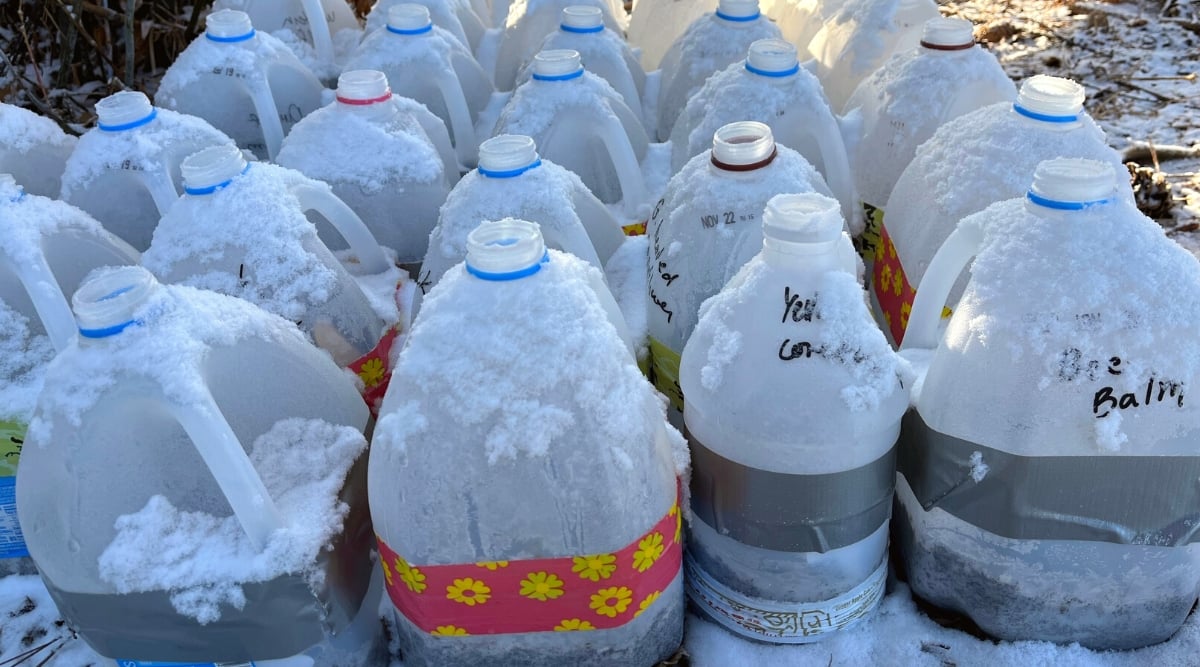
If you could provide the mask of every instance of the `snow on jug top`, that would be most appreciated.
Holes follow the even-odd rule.
[[[83,284],[72,297],[72,306],[81,337],[85,339],[99,339],[111,337],[138,323],[134,316],[160,286],[151,273],[140,266],[127,266],[104,271]]]
[[[122,91],[109,96],[98,101],[95,106],[98,118],[97,126],[101,130],[107,132],[120,132],[136,128],[148,124],[156,118],[157,112],[150,100],[144,93],[133,91]]]
[[[429,8],[419,4],[404,3],[395,5],[388,10],[387,30],[393,34],[406,35],[417,35],[430,33],[433,25]]]
[[[392,96],[386,75],[382,72],[375,70],[357,70],[343,73],[339,76],[336,91],[336,99],[340,104],[354,106],[367,106],[390,101]]]
[[[576,5],[567,7],[562,10],[560,27],[563,31],[582,34],[602,32],[604,30],[603,13],[599,7],[591,6]]]
[[[925,22],[920,47],[935,51],[957,51],[972,48],[975,44],[972,22],[966,20],[941,17],[932,19]]]
[[[844,224],[838,200],[816,193],[778,195],[769,200],[763,215],[764,248],[776,250],[789,246],[812,246],[816,250],[824,251],[825,247],[841,239]]]
[[[1017,113],[1033,120],[1051,123],[1060,123],[1066,125],[1077,122],[1082,111],[1085,98],[1085,92],[1083,86],[1069,79],[1043,75],[1035,75],[1022,84],[1013,108]]]
[[[485,221],[468,236],[467,245],[466,270],[475,277],[491,281],[503,281],[519,279],[537,273],[544,262],[548,261],[548,254],[539,226],[535,223],[509,218],[497,221]]]
[[[559,81],[573,79],[582,76],[584,70],[579,52],[574,50],[565,49],[544,50],[534,56],[532,71],[533,78],[540,81]]]
[[[234,43],[249,40],[255,36],[255,31],[248,13],[235,10],[219,10],[208,15],[206,19],[206,28],[205,35],[211,41],[221,43]]]
[[[774,77],[783,77],[797,74],[799,69],[796,47],[783,39],[764,39],[753,42],[748,50],[745,67],[747,71],[761,76]]]
[[[479,148],[478,172],[485,177],[494,178],[508,178],[517,176],[541,164],[534,139],[524,135],[499,135],[482,143]]]
[[[725,21],[739,23],[744,23],[756,20],[760,15],[759,0],[720,0],[715,13],[716,17]]]
[[[728,171],[750,171],[766,166],[772,162],[777,155],[777,147],[770,127],[757,121],[742,121],[724,125],[714,133],[711,163],[718,168]]]
[[[233,144],[213,147],[202,150],[186,158],[181,164],[181,171],[184,183],[185,193],[189,195],[209,195],[230,184],[232,180],[246,171],[250,167],[242,151]]]
[[[1033,183],[1027,195],[1028,201],[1038,206],[1055,210],[1078,211],[1094,206],[1110,203],[1114,200],[1116,183],[1113,167],[1107,163],[1079,158],[1058,158],[1040,163],[1036,170]]]
[[[18,184],[14,176],[9,173],[2,173],[0,176],[0,197],[6,197],[12,202],[18,201],[25,195],[23,187]]]

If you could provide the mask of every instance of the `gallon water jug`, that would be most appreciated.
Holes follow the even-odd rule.
[[[261,158],[276,156],[284,137],[299,120],[320,106],[323,88],[320,82],[281,41],[268,34],[256,32],[245,12],[223,10],[207,15],[205,34],[192,42],[179,56],[163,76],[155,100],[159,106],[201,117]]]
[[[603,10],[605,26],[621,34],[623,26],[616,17],[625,15],[623,6],[614,0],[516,0],[510,7],[497,55],[494,79],[497,89],[505,91],[513,89],[518,74],[533,58],[547,36],[558,30],[562,10],[570,6],[593,6]]]
[[[661,403],[638,369],[592,286],[601,274],[584,261],[545,247],[535,223],[509,219],[484,223],[469,235],[467,261],[451,269],[428,296],[400,357],[375,435],[369,470],[369,490],[383,567],[406,665],[652,665],[675,652],[681,639],[683,612],[679,508],[676,482],[678,435],[667,427]],[[580,363],[579,350],[588,350],[588,363]]]
[[[714,132],[711,152],[695,157],[669,182],[648,223],[649,244],[646,269],[649,294],[647,321],[651,364],[650,380],[671,400],[673,418],[680,419],[685,401],[678,381],[679,357],[696,323],[701,304],[716,293],[761,249],[762,213],[770,198],[780,193],[831,192],[818,172],[798,153],[775,143],[770,127],[758,122],[740,122],[727,125]]]
[[[488,75],[474,59],[470,51],[443,29],[432,22],[429,9],[423,5],[402,3],[391,7],[387,27],[368,36],[347,63],[347,71],[370,69],[384,72],[394,94],[422,103],[445,124],[456,152],[458,164],[468,169],[476,166],[480,139],[474,128],[480,112],[488,106],[493,90]]]
[[[61,179],[67,159],[76,145],[76,138],[67,134],[52,121],[26,109],[0,102],[0,173],[8,173],[31,194],[57,198],[61,188]]]
[[[278,164],[329,184],[334,194],[360,217],[380,244],[395,249],[400,263],[418,265],[426,251],[429,234],[437,220],[438,210],[458,176],[456,160],[446,165],[419,123],[395,103],[386,77],[379,71],[361,70],[344,73],[339,79],[336,102],[316,111],[295,126],[279,153]],[[324,225],[322,240],[331,248],[344,247],[345,242],[337,243],[338,229]]]
[[[808,50],[816,60],[816,72],[828,97],[831,107],[839,114],[856,87],[894,54],[904,52],[917,47],[921,39],[925,22],[940,15],[934,0],[846,0],[824,24],[808,45]]]
[[[370,558],[371,526],[364,495],[367,410],[349,378],[291,324],[240,300],[190,288],[159,285],[144,268],[126,267],[98,272],[72,298],[80,333],[50,365],[24,453],[17,490],[21,518],[34,560],[62,616],[94,650],[125,665],[244,662],[284,666],[359,664],[346,658],[378,635],[376,602],[365,598],[372,573]]]
[[[315,62],[319,69],[326,69],[345,59],[345,45],[358,42],[360,29],[359,22],[350,4],[342,0],[217,0],[214,6],[218,9],[240,10],[248,14],[253,24],[261,31],[275,34],[285,42],[293,42],[304,47],[298,51],[312,49]]]
[[[672,45],[661,62],[660,93],[658,102],[657,137],[661,142],[670,139],[678,119],[691,98],[703,87],[707,79],[743,58],[751,44],[762,39],[779,39],[779,29],[759,11],[758,0],[721,0],[715,12],[698,18]]]
[[[143,265],[166,283],[179,283],[240,297],[293,322],[344,365],[373,349],[386,327],[356,283],[318,237],[316,229],[304,213],[313,209],[330,222],[344,237],[366,273],[383,273],[390,264],[364,223],[323,184],[292,170],[258,162],[249,166],[234,146],[207,149],[187,158],[182,165],[186,192],[161,221],[151,245],[143,257]]]
[[[863,247],[873,259],[873,295],[876,311],[894,342],[901,342],[915,294],[931,258],[962,218],[995,202],[1023,196],[1039,162],[1061,156],[1079,157],[1108,162],[1119,172],[1124,168],[1120,155],[1107,145],[1103,131],[1083,110],[1084,88],[1073,81],[1038,74],[1022,83],[1017,103],[997,103],[949,121],[922,145],[894,189],[876,236],[863,235]],[[951,291],[945,305],[953,310],[967,282],[963,275]],[[1117,189],[1131,197],[1127,183],[1120,183]]]
[[[763,12],[769,16],[780,29],[782,38],[796,46],[801,59],[806,61],[812,58],[808,46],[826,22],[830,18],[845,4],[847,0],[768,0],[763,3]]]
[[[1002,201],[964,219],[934,257],[921,284],[904,345],[907,354],[928,363],[903,426],[898,463],[898,536],[913,591],[930,602],[966,613],[983,630],[1002,639],[1077,642],[1092,649],[1127,649],[1164,641],[1179,628],[1195,603],[1200,582],[1200,549],[1197,540],[1200,412],[1185,392],[1200,379],[1200,353],[1191,334],[1200,323],[1200,267],[1193,256],[1173,242],[1116,189],[1114,169],[1105,163],[1073,158],[1041,162],[1026,197]],[[939,316],[952,284],[973,255],[971,278],[939,344]]]
[[[718,4],[717,0],[694,0],[687,2],[663,2],[659,0],[634,0],[627,33],[629,42],[632,46],[641,50],[641,65],[648,71],[659,69],[660,63],[670,47],[693,23],[707,13],[714,11]]]
[[[14,498],[15,477],[26,431],[46,366],[56,351],[64,349],[76,332],[66,293],[71,293],[91,270],[104,265],[133,265],[139,263],[138,253],[82,211],[63,202],[25,193],[10,174],[0,174],[0,575],[15,571],[34,572],[18,523]]]
[[[468,0],[377,0],[367,17],[366,28],[368,35],[383,29],[389,25],[391,9],[398,5],[414,2],[428,9],[433,24],[446,31],[472,53],[476,51],[486,30],[486,25],[476,13]],[[488,76],[490,82],[490,72]]]
[[[637,115],[607,83],[583,69],[578,51],[542,51],[533,60],[531,80],[519,87],[501,113],[494,134],[523,134],[534,138],[543,156],[575,173],[602,202],[613,203],[623,200],[625,209],[633,216],[646,197],[640,163],[645,156],[649,143]]]
[[[860,219],[852,213],[857,210],[852,177],[845,147],[836,117],[822,93],[819,81],[798,64],[795,47],[781,40],[760,40],[750,45],[745,59],[712,76],[693,96],[680,116],[672,137],[672,169],[677,171],[694,156],[707,151],[713,133],[726,124],[739,121],[759,121],[770,126],[776,142],[799,152],[821,172],[840,201],[853,234],[857,234],[861,228]]]
[[[140,250],[147,248],[159,219],[173,204],[181,192],[180,162],[189,155],[208,147],[233,143],[230,138],[201,119],[165,109],[156,109],[143,93],[128,91],[114,94],[96,103],[98,125],[82,136],[67,163],[62,186],[62,199],[90,213],[107,228]]]
[[[693,515],[687,556],[688,594],[696,606],[721,625],[743,637],[779,643],[812,643],[859,622],[879,605],[887,576],[888,526],[895,480],[895,446],[909,399],[899,373],[908,366],[897,357],[874,322],[862,296],[852,242],[845,232],[837,201],[819,194],[775,195],[763,214],[761,251],[705,307],[681,358],[680,381],[687,398],[685,418],[693,465],[690,502]]]

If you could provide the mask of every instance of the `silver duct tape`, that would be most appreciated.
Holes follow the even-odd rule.
[[[722,534],[747,545],[776,551],[822,553],[858,542],[872,534],[889,519],[895,482],[896,451],[894,447],[873,462],[853,470],[824,474],[795,474],[766,471],[749,467],[718,455],[688,433],[688,440],[692,455],[691,508],[697,517]]]
[[[1200,531],[1200,457],[1160,456],[1058,456],[1030,457],[1013,454],[944,434],[929,427],[916,410],[909,410],[902,423],[899,467],[924,510],[939,508],[968,523],[999,536],[1014,539],[1080,540],[1152,546],[1181,546],[1198,540]]]
[[[340,497],[351,508],[341,533],[335,539],[332,551],[320,551],[316,566],[324,575],[324,582],[316,590],[304,575],[284,575],[266,582],[243,584],[246,603],[242,609],[221,605],[221,619],[205,625],[176,612],[166,591],[126,594],[82,594],[65,591],[43,574],[43,579],[62,616],[97,653],[119,660],[192,663],[218,663],[276,659],[298,655],[348,627],[364,601],[372,572],[373,531],[367,504],[366,466],[368,457],[365,451],[350,471]]]

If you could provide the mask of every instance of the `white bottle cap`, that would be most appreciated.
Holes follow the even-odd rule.
[[[101,269],[88,278],[72,296],[72,306],[81,336],[91,339],[104,338],[115,335],[136,322],[135,315],[138,310],[161,286],[150,272],[139,266],[124,266]]]
[[[583,69],[579,52],[574,50],[564,49],[556,49],[552,50],[543,50],[534,56],[532,70],[534,78],[541,80],[561,80],[574,77],[582,73]]]
[[[212,41],[224,42],[241,41],[254,35],[254,29],[250,17],[246,12],[225,9],[217,11],[208,15],[206,19],[206,34]]]
[[[429,8],[423,5],[412,3],[405,3],[392,6],[388,11],[388,27],[399,34],[418,34],[428,32],[432,25]]]
[[[754,121],[742,121],[724,125],[714,133],[712,155],[713,164],[721,169],[740,171],[747,171],[767,165],[776,154],[776,146],[770,126]]]
[[[506,218],[498,221],[484,221],[468,235],[467,246],[466,269],[473,275],[488,280],[511,280],[536,273],[548,255],[539,226],[535,223],[511,218]]]
[[[371,105],[391,100],[392,96],[386,75],[382,71],[372,70],[355,70],[342,73],[337,80],[336,98],[339,103],[357,106]]]
[[[1107,163],[1079,158],[1058,158],[1041,162],[1036,169],[1033,183],[1028,194],[1029,200],[1038,205],[1064,210],[1078,210],[1088,206],[1106,202],[1113,196],[1115,189],[1115,177],[1113,167]]]
[[[228,144],[204,149],[191,155],[182,162],[181,171],[186,193],[192,195],[209,194],[226,185],[246,170],[248,166],[241,149],[232,144]]]
[[[604,29],[603,14],[599,7],[576,5],[563,8],[561,15],[561,27],[572,32],[598,32]]]
[[[1022,84],[1014,107],[1017,112],[1032,118],[1052,122],[1074,122],[1082,112],[1085,92],[1081,85],[1069,79],[1043,75],[1035,75]]]
[[[518,175],[512,172],[524,171],[539,161],[536,144],[533,138],[523,135],[499,135],[480,143],[478,164],[479,170],[488,176]]]
[[[972,22],[961,19],[940,17],[926,21],[924,25],[923,34],[920,45],[928,49],[941,50],[959,50],[972,47],[975,43]]]
[[[775,39],[764,39],[753,42],[749,47],[746,62],[746,69],[752,73],[764,76],[788,76],[798,72],[797,48],[785,40]]]
[[[148,97],[144,93],[133,91],[122,91],[109,96],[97,102],[95,106],[98,117],[98,125],[101,130],[108,131],[122,131],[143,125],[151,121],[155,117],[156,112]]]
[[[744,22],[758,18],[760,14],[759,4],[758,0],[719,0],[715,15],[719,18],[729,21]]]
[[[839,201],[818,193],[776,195],[768,201],[763,217],[763,233],[766,238],[790,243],[805,244],[816,244],[832,242],[840,238],[844,226]]]

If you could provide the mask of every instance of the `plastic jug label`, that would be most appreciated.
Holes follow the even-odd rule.
[[[884,215],[883,209],[864,202],[862,203],[863,211],[864,229],[862,234],[854,241],[865,264],[869,268],[876,255],[881,244],[881,231]]]
[[[679,491],[668,513],[648,531],[617,552],[552,558],[445,565],[411,565],[381,538],[377,536],[388,595],[399,612],[420,629],[434,636],[458,636],[602,630],[623,626],[651,608],[679,574],[682,560],[682,516]]]
[[[665,314],[667,323],[673,322],[674,314],[673,306],[655,290],[655,284],[660,281],[664,287],[668,287],[681,276],[677,273],[672,273],[669,263],[669,257],[661,242],[662,221],[657,217],[664,200],[660,200],[651,219],[655,227],[650,250],[652,255],[649,259],[647,271],[647,281],[650,300]]]
[[[8,421],[0,421],[0,559],[29,557],[29,554],[18,521],[15,492],[16,474],[26,430],[26,424]]]
[[[672,408],[682,412],[684,405],[684,396],[679,381],[679,370],[681,355],[651,336],[649,342],[649,351],[650,357],[647,376],[656,389],[665,395],[670,401]]]
[[[122,659],[116,661],[119,667],[256,667],[256,663],[252,661],[248,662],[204,663],[184,663],[126,660]]]
[[[1125,375],[1131,369],[1120,356],[1113,356],[1104,361],[1096,359],[1084,360],[1082,352],[1077,348],[1070,348],[1058,354],[1058,380],[1065,382],[1074,382],[1082,379],[1102,385],[1094,392],[1091,405],[1091,413],[1098,419],[1103,419],[1113,412],[1144,408],[1160,404],[1173,405],[1178,408],[1184,408],[1185,382],[1173,380],[1151,373],[1138,380],[1130,387],[1121,388],[1117,386],[1118,379]]]
[[[883,223],[882,211],[877,210],[879,214],[879,241],[875,247],[872,286],[881,309],[887,326],[897,346],[902,342],[917,291],[909,282],[898,255],[896,247]],[[954,312],[949,308],[943,308],[942,317],[947,319]]]

